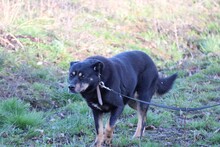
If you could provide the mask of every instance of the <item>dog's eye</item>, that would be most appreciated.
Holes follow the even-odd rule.
[[[74,73],[73,71],[70,75],[70,77],[74,77],[76,74],[75,70]]]
[[[85,76],[81,73],[81,72],[77,75],[82,78]]]

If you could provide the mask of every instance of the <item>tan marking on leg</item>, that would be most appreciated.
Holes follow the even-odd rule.
[[[98,135],[97,133],[96,139],[94,145],[96,147],[101,147],[104,140],[103,141],[104,137],[104,132],[103,125],[102,116],[100,116],[100,118],[98,122],[99,124]]]
[[[140,110],[140,109],[138,106],[137,113],[138,117],[138,121],[136,131],[134,135],[133,134],[133,138],[137,138],[141,136],[142,120],[143,121]]]
[[[137,98],[139,97],[138,93],[136,92],[135,91],[134,97]]]
[[[140,105],[139,103],[137,109],[138,121],[136,131],[134,135],[133,134],[133,138],[136,138],[141,137],[141,134],[142,136],[145,130],[145,128],[143,128],[143,130],[142,131],[142,127],[144,127],[146,126],[142,126],[145,124],[146,118],[146,113],[141,111],[140,106]]]
[[[112,139],[113,135],[114,127],[111,127],[109,124],[109,120],[105,127],[104,140],[105,144],[109,146],[113,146],[110,144],[112,143]]]

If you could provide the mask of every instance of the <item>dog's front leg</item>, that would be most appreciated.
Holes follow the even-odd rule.
[[[93,110],[94,122],[95,122],[96,132],[97,133],[96,138],[94,145],[96,147],[101,147],[104,140],[102,139],[104,139],[103,136],[103,122],[102,117],[103,119],[103,113],[96,110]]]
[[[122,113],[124,106],[119,106],[121,107],[118,107],[114,109],[111,111],[111,115],[110,118],[105,127],[105,131],[104,135],[105,133],[104,137],[104,141],[106,145],[111,146],[111,145],[113,134],[114,129],[115,125],[116,122],[121,113]]]

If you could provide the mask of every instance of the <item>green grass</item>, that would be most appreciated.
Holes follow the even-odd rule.
[[[32,134],[34,129],[35,129],[41,125],[44,121],[43,114],[42,112],[30,111],[30,105],[25,103],[22,101],[16,98],[10,98],[12,99],[5,100],[1,102],[0,107],[0,118],[1,118],[0,122],[1,130],[0,128],[1,136],[1,144],[8,145],[12,144],[17,145],[22,144],[25,140],[25,138],[29,138],[30,134]]]
[[[160,104],[181,107],[197,107],[219,103],[220,67],[220,40],[219,31],[220,5],[215,0],[207,1],[185,1],[181,0],[177,2],[155,1],[146,2],[142,1],[84,1],[80,0],[74,1],[67,0],[52,2],[36,1],[15,3],[11,1],[1,1],[2,11],[0,18],[0,40],[7,40],[0,43],[0,146],[90,146],[95,138],[95,130],[92,113],[81,96],[68,93],[67,84],[69,61],[80,60],[92,55],[101,55],[109,57],[121,52],[131,50],[140,50],[150,55],[155,62],[161,74],[169,75],[177,72],[179,76],[172,90],[162,97],[154,96],[153,101]],[[150,107],[147,118],[147,125],[155,126],[155,130],[146,130],[142,139],[130,139],[136,130],[137,117],[135,111],[126,106],[125,110],[118,120],[114,135],[113,146],[129,146],[133,147],[140,146],[144,147],[155,146],[219,146],[219,123],[220,107],[190,113],[170,111],[162,108]],[[10,48],[5,44],[8,40],[16,48]],[[13,42],[7,37],[8,33],[15,37]],[[108,113],[104,118],[105,123],[108,118]],[[20,41],[23,47],[17,47]]]
[[[1,114],[1,122],[2,126],[4,126],[6,124],[13,125],[18,128],[23,129],[27,128],[29,126],[35,126],[40,125],[43,121],[43,114],[39,112],[34,112],[36,111],[29,112],[29,110],[28,110],[30,106],[21,101],[16,99],[17,98],[11,98],[13,99],[6,100],[2,102],[0,106]]]

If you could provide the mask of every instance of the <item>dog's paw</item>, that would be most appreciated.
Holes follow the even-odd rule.
[[[104,140],[103,147],[112,147],[112,141],[110,140],[106,140],[105,142]]]
[[[91,147],[103,147],[103,138],[101,138],[97,137],[95,141]]]
[[[112,147],[112,141],[111,140],[107,140],[101,143],[99,142],[94,142],[94,144],[89,147]]]
[[[113,146],[112,145],[112,135],[105,135],[104,140],[104,145],[108,146],[109,147]]]
[[[109,138],[105,140],[104,143],[104,144],[108,146],[112,146],[112,139],[109,139]]]
[[[97,135],[95,140],[92,146],[90,147],[102,147],[102,145],[104,141],[104,139],[103,141],[104,137],[103,133],[99,133],[101,134]]]
[[[102,147],[102,143],[98,141],[95,141],[91,147]]]

